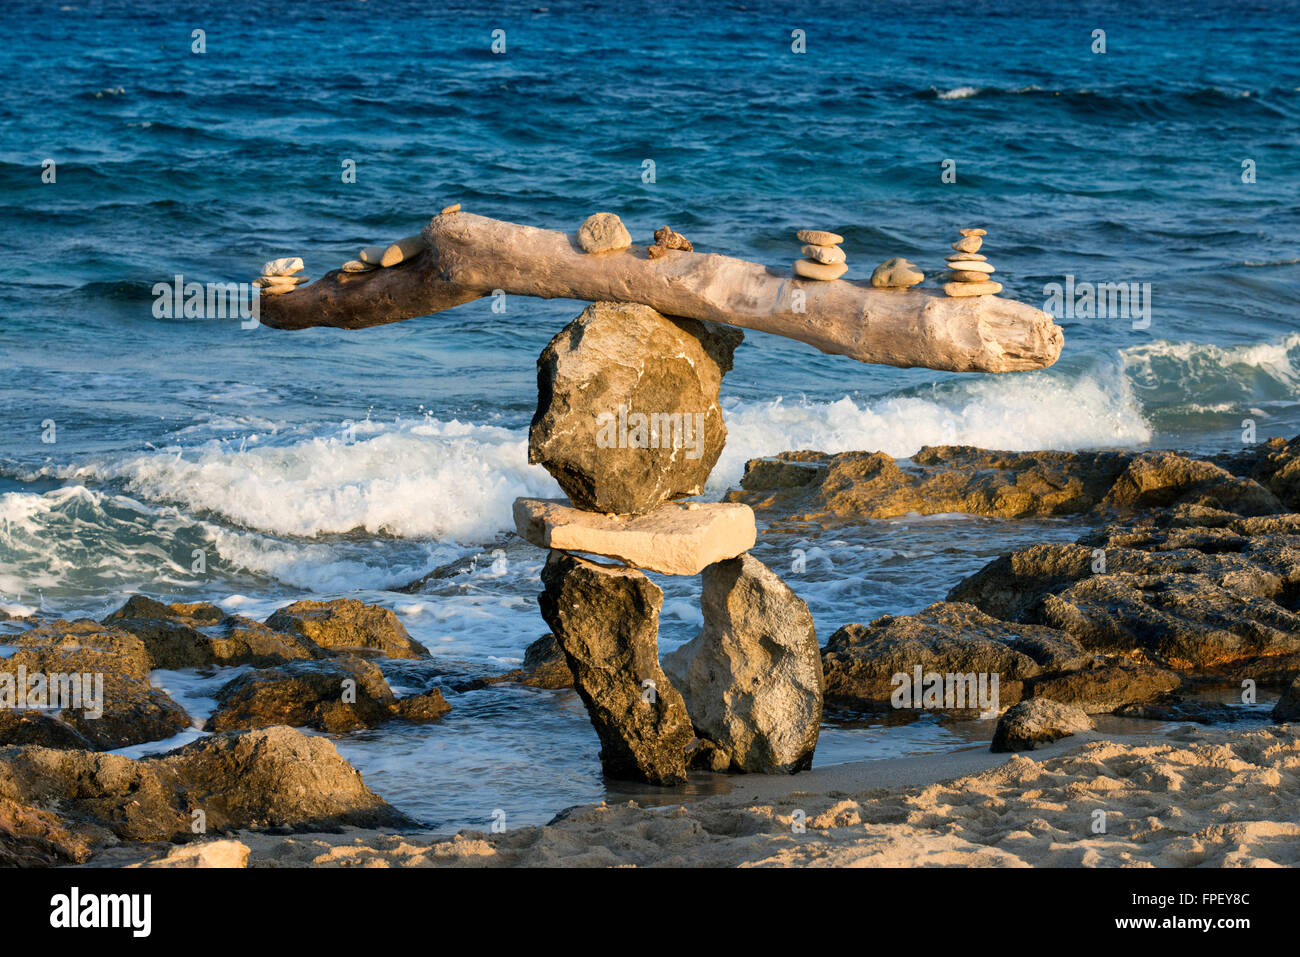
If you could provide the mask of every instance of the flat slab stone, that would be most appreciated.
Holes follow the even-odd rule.
[[[562,551],[586,553],[617,559],[634,567],[665,574],[694,575],[713,563],[739,556],[753,548],[756,538],[755,515],[749,506],[738,503],[668,503],[643,516],[614,516],[576,509],[562,500],[521,498],[514,502],[514,518],[519,535],[536,546]]]

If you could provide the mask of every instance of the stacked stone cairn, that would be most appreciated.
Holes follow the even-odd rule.
[[[991,278],[995,268],[987,262],[987,257],[979,253],[986,230],[978,228],[960,229],[961,238],[952,244],[954,254],[947,256],[948,280],[943,287],[945,294],[951,297],[963,297],[996,294],[1002,290],[1002,285]]]
[[[756,539],[754,513],[745,504],[678,501],[701,493],[726,441],[718,392],[743,334],[734,328],[664,316],[644,304],[595,303],[550,341],[538,360],[539,404],[530,428],[529,459],[550,471],[569,499],[517,499],[513,514],[520,537],[550,551],[542,573],[541,612],[561,648],[602,746],[600,758],[607,776],[667,785],[685,781],[688,769],[764,773],[797,771],[810,767],[822,713],[822,673],[818,643],[809,609],[777,575],[748,553]],[[660,661],[657,638],[663,594],[645,573],[702,576],[703,626],[696,637]]]
[[[252,284],[260,289],[262,295],[276,295],[291,291],[300,284],[308,281],[309,277],[300,274],[304,268],[303,259],[296,257],[286,257],[273,260],[264,264],[261,274]]]
[[[800,250],[805,258],[794,261],[793,268],[795,274],[801,278],[825,281],[838,279],[847,271],[846,256],[840,245],[844,240],[842,236],[828,231],[803,229],[796,232],[796,238],[804,244]]]

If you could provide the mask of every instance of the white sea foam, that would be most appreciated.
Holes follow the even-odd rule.
[[[980,92],[979,88],[968,86],[961,86],[945,91],[938,91],[937,98],[943,100],[963,99],[975,96]]]
[[[1006,450],[1069,449],[1140,445],[1153,437],[1131,385],[1113,366],[1075,379],[1049,371],[962,381],[945,392],[857,401],[847,397],[831,403],[779,399],[756,403],[729,403],[726,412],[730,438],[710,481],[711,490],[720,491],[738,483],[747,460],[788,450],[809,449],[832,453],[848,451],[883,451],[896,458],[908,457],[925,445],[967,445]]]

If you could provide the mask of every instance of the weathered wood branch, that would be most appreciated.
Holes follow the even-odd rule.
[[[1057,361],[1064,337],[1049,315],[1026,304],[993,296],[951,298],[930,289],[879,290],[863,282],[802,280],[784,271],[721,255],[675,251],[651,260],[642,246],[604,254],[583,253],[574,236],[460,212],[436,216],[422,232],[430,247],[414,259],[395,267],[356,274],[334,272],[295,291],[262,299],[261,323],[277,328],[294,329],[318,326],[361,328],[441,311],[500,290],[512,295],[642,303],[666,315],[718,322],[799,340],[826,352],[873,363],[954,371],[1003,372],[1043,368]]]

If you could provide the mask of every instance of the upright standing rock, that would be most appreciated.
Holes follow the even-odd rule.
[[[640,572],[626,567],[604,565],[552,550],[541,575],[545,590],[538,598],[542,614],[563,650],[573,673],[575,687],[602,742],[601,761],[606,775],[671,785],[685,780],[685,748],[694,736],[682,696],[674,689],[660,667],[657,645],[658,618],[663,599],[662,591]]]
[[[712,565],[703,572],[703,628],[695,639],[666,656],[663,665],[684,696],[697,733],[731,754],[731,768],[745,772],[793,772],[810,768],[822,713],[822,669],[813,621],[806,605],[779,577],[750,554]]]
[[[529,462],[544,465],[579,509],[618,514],[645,514],[669,499],[701,493],[725,443],[726,431],[718,398],[722,377],[731,367],[732,353],[743,337],[734,330],[696,321],[667,319],[648,306],[596,302],[550,341],[538,360],[539,404],[530,429]]]

